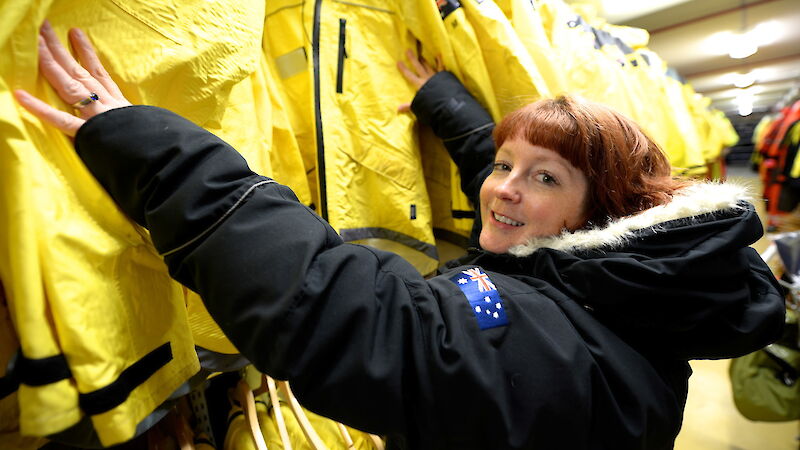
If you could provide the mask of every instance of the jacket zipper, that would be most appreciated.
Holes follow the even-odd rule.
[[[344,65],[344,60],[348,57],[345,44],[346,44],[346,19],[340,17],[339,24],[340,24],[339,31],[339,40],[338,63],[337,75],[336,90],[337,93],[343,93],[343,87]]]
[[[322,0],[316,0],[315,5],[313,29],[312,42],[312,52],[314,84],[315,119],[317,150],[317,177],[319,186],[320,208],[320,213],[323,219],[328,220],[326,178],[321,108],[320,83],[320,50],[319,46],[320,40],[321,10]]]

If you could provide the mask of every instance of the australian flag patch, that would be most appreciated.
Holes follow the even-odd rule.
[[[487,274],[483,272],[481,268],[478,267],[464,270],[449,279],[464,293],[467,298],[474,314],[478,321],[481,330],[509,325],[502,299],[496,287]]]
[[[462,6],[458,0],[435,0],[440,13],[443,20],[450,14]]]

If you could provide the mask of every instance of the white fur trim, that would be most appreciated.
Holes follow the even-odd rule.
[[[658,232],[658,225],[671,220],[687,218],[717,211],[739,208],[738,202],[742,200],[751,201],[750,189],[744,185],[732,183],[723,183],[701,182],[689,186],[676,193],[669,203],[651,208],[635,215],[624,217],[613,221],[600,228],[581,229],[574,232],[564,231],[559,235],[534,238],[524,244],[518,245],[509,249],[510,254],[521,257],[527,256],[540,248],[549,248],[567,252],[600,248],[617,248],[635,236],[635,231],[649,228]]]

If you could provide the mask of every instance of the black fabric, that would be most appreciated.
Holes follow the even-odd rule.
[[[784,183],[781,187],[778,199],[777,210],[784,212],[792,212],[800,203],[800,186],[795,186],[794,184]]]
[[[748,245],[761,235],[760,222],[750,206],[664,223],[617,248],[574,255],[543,248],[524,258],[475,252],[469,265],[447,269],[443,274],[426,281],[400,256],[343,242],[329,225],[300,203],[289,189],[276,183],[259,185],[241,202],[241,194],[265,179],[252,173],[229,146],[174,114],[151,106],[115,109],[88,120],[74,140],[80,157],[130,216],[149,226],[154,240],[163,248],[192,242],[164,258],[173,277],[200,294],[210,313],[233,343],[258,369],[279,379],[289,379],[300,402],[313,411],[363,430],[389,436],[393,446],[417,449],[506,449],[517,448],[622,449],[670,449],[680,428],[689,372],[688,357],[728,358],[753,351],[774,340],[783,324],[783,300],[768,268]],[[509,325],[481,330],[468,300],[451,278],[477,266],[488,275],[502,298]],[[198,224],[214,224],[212,231],[195,240]]]
[[[241,182],[242,178],[261,179],[251,172],[242,157],[236,152],[213,152],[213,148],[226,148],[227,144],[213,134],[185,135],[179,131],[193,125],[187,120],[180,117],[172,127],[163,121],[153,120],[148,125],[154,129],[143,131],[147,136],[136,136],[131,152],[139,154],[137,162],[129,168],[124,177],[112,178],[104,177],[99,180],[120,206],[139,224],[146,227],[165,230],[152,237],[156,248],[162,253],[175,249],[209,229],[222,214],[233,206],[250,186]],[[93,171],[108,166],[116,166],[119,159],[126,159],[131,156],[110,151],[103,155],[97,155],[86,165]],[[179,191],[172,191],[159,181],[158,168],[165,169],[177,177],[184,177],[187,184]],[[110,126],[124,134],[127,127],[125,114],[110,114],[103,119],[105,126]],[[78,132],[85,147],[95,145],[93,137],[82,135],[83,127]],[[186,217],[179,204],[189,206],[192,212]],[[148,147],[159,148],[158,152],[139,152]],[[169,224],[182,223],[181,229],[175,229]],[[193,195],[202,191],[200,198]],[[143,107],[128,107],[136,110]]]
[[[79,404],[82,410],[90,415],[100,414],[106,412],[123,403],[134,389],[143,383],[158,370],[166,365],[173,357],[170,343],[165,343],[149,353],[122,371],[116,381],[102,388],[88,393],[79,393]]]

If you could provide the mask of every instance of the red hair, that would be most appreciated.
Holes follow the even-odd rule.
[[[657,205],[668,203],[676,191],[687,185],[688,181],[672,178],[670,162],[659,146],[649,138],[635,122],[603,105],[566,96],[560,96],[554,99],[541,100],[525,106],[507,115],[496,127],[493,136],[498,149],[506,140],[521,139],[533,145],[553,150],[583,172],[589,181],[586,208],[586,217],[591,224],[598,225],[614,219],[634,214]]]

